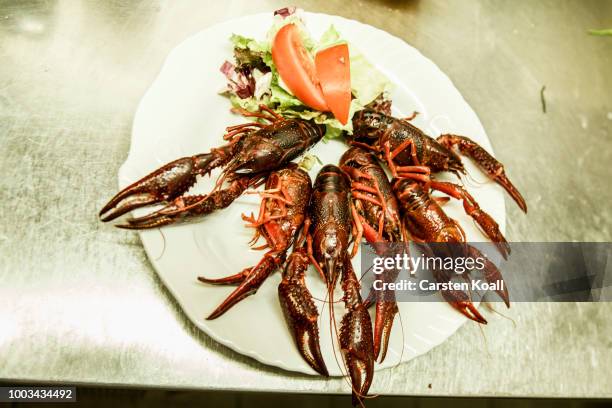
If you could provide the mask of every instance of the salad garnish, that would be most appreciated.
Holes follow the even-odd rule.
[[[317,41],[308,33],[301,9],[284,8],[275,12],[272,25],[268,31],[265,39],[255,39],[236,34],[230,37],[234,50],[234,62],[225,61],[220,70],[227,77],[227,87],[221,92],[228,97],[234,107],[256,112],[262,103],[284,117],[304,119],[327,125],[325,139],[338,138],[344,132],[352,133],[352,116],[376,99],[387,100],[391,87],[389,80],[367,60],[355,45],[344,40],[332,24]],[[286,36],[284,49],[275,47],[277,34]],[[294,73],[286,70],[294,66]],[[316,62],[318,54],[319,60],[318,68]],[[302,47],[295,47],[296,43]]]

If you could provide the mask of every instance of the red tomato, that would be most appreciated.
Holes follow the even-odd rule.
[[[341,44],[319,51],[315,57],[315,63],[316,71],[326,103],[336,118],[344,125],[347,123],[348,119],[351,100],[351,92],[350,69],[349,50],[347,44]]]
[[[329,110],[322,93],[316,74],[313,62],[303,45],[300,35],[298,27],[293,24],[287,24],[280,29],[273,40],[272,49],[272,54],[273,60],[281,78],[294,95],[306,105],[316,110],[323,111]]]

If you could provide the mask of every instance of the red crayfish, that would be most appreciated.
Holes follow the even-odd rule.
[[[251,122],[227,128],[227,132],[224,138],[230,142],[207,153],[178,159],[165,165],[122,190],[105,205],[100,212],[102,221],[110,221],[134,209],[158,203],[166,203],[165,207],[148,215],[130,219],[124,224],[117,227],[132,229],[141,229],[154,228],[174,223],[189,217],[206,215],[215,210],[227,207],[248,188],[257,185],[272,171],[281,168],[310,148],[322,138],[325,128],[312,122],[299,119],[284,119],[263,105],[260,113],[242,112],[247,116],[254,116],[263,122]],[[197,176],[205,176],[218,167],[224,167],[214,190],[205,195],[184,195],[195,183]],[[223,188],[225,181],[230,185]]]

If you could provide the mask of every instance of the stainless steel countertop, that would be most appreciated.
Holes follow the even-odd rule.
[[[24,0],[0,2],[0,309],[0,379],[201,388],[314,392],[348,392],[345,381],[317,379],[264,366],[217,344],[190,324],[154,273],[136,235],[100,224],[95,213],[116,190],[116,172],[127,155],[133,111],[170,50],[186,37],[221,20],[282,7],[283,1],[146,1]],[[526,217],[508,200],[508,239],[516,241],[611,241],[612,191],[609,187],[612,142],[612,38],[588,36],[586,29],[612,26],[612,1],[326,1],[309,1],[294,2],[306,9],[346,16],[384,29],[414,45],[448,74],[480,117],[497,153],[528,200],[530,211]],[[417,395],[612,396],[612,304],[515,304],[507,313],[513,321],[495,316],[484,330],[471,323],[425,356],[377,374],[371,393]],[[540,107],[540,88],[546,84],[547,114]]]

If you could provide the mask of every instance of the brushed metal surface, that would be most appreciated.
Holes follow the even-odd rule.
[[[188,322],[153,272],[136,235],[99,223],[95,213],[116,190],[116,174],[129,149],[131,119],[141,96],[153,80],[169,51],[184,38],[220,20],[282,7],[283,1],[148,1],[25,0],[0,2],[0,322],[0,379],[201,388],[311,392],[348,392],[343,379],[324,380],[282,371],[258,363],[218,345]],[[612,152],[612,38],[587,36],[586,29],[612,25],[611,1],[323,1],[294,1],[308,10],[343,15],[384,29],[416,46],[446,72],[478,114],[498,154],[531,206],[526,217],[508,200],[508,239],[516,241],[611,241],[612,212],[610,183]],[[612,322],[612,304],[515,304],[506,314],[511,320],[489,313],[491,323],[482,330],[471,323],[425,356],[377,374],[371,393],[425,395],[612,396]],[[541,112],[540,89],[546,85],[547,113]]]

